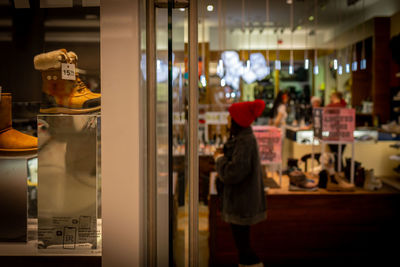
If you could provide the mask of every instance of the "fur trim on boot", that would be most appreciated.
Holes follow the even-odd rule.
[[[63,62],[67,62],[68,54],[67,56],[67,51],[64,49],[59,49],[61,50],[57,50],[37,55],[34,58],[34,65],[36,70],[61,69],[61,63]]]

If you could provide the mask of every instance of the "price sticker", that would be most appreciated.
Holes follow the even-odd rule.
[[[61,78],[65,80],[75,80],[75,66],[74,64],[62,63],[61,66]]]

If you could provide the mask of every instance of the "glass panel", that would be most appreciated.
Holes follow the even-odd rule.
[[[38,248],[59,249],[97,249],[96,234],[97,224],[97,211],[96,207],[97,183],[99,176],[98,164],[99,138],[98,121],[100,117],[96,115],[39,115],[38,119],[40,126],[38,134],[41,149],[38,156],[39,167],[38,172],[39,179],[38,210]]]
[[[157,135],[157,172],[158,176],[157,217],[157,231],[158,263],[162,267],[167,261],[171,262],[176,266],[186,266],[188,258],[188,200],[185,151],[186,133],[187,102],[186,98],[187,82],[185,63],[184,24],[188,12],[177,9],[172,10],[171,24],[172,32],[172,40],[168,34],[168,9],[157,9]],[[172,59],[172,95],[169,95],[169,76],[168,59]],[[169,118],[172,123],[169,130]],[[169,108],[173,111],[169,115]],[[169,173],[169,166],[173,167]]]
[[[0,1],[1,24],[0,35],[0,44],[2,60],[0,75],[1,87],[0,108],[0,194],[8,200],[1,199],[0,215],[14,220],[14,225],[10,225],[4,220],[0,232],[0,240],[22,241],[21,245],[13,248],[14,253],[25,255],[37,254],[38,247],[40,255],[53,253],[73,255],[90,254],[101,255],[101,193],[100,104],[100,1]],[[2,243],[0,253],[7,250],[7,246]],[[24,179],[25,187],[19,187],[21,179]],[[1,192],[15,192],[12,197]],[[12,184],[6,179],[14,179]]]
[[[156,47],[157,51],[156,55],[157,87],[157,91],[156,95],[157,99],[157,108],[156,112],[157,116],[156,124],[157,134],[157,206],[157,249],[158,265],[161,266],[169,261],[169,206],[168,189],[169,191],[168,176],[169,151],[168,142],[168,57],[168,13],[167,9],[156,9],[156,23],[157,27],[156,32],[156,38],[157,42]]]
[[[187,61],[187,50],[184,42],[187,19],[187,9],[173,9],[172,14],[172,56],[173,60],[172,65],[173,91],[172,95],[173,129],[173,181],[175,190],[173,190],[173,213],[170,215],[173,216],[173,248],[174,264],[177,266],[187,266],[188,258],[188,233],[189,229],[188,222],[188,211],[189,207],[188,190],[187,162],[186,151],[187,147],[185,145],[187,142],[186,136],[187,122],[187,105],[188,75],[186,63]]]

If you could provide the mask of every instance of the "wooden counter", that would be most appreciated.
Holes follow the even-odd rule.
[[[308,265],[329,266],[335,264],[339,264],[343,266],[376,263],[380,266],[389,266],[390,260],[397,259],[400,237],[400,192],[386,186],[377,192],[370,192],[359,189],[353,193],[331,193],[324,190],[309,193],[301,192],[293,192],[283,189],[270,189],[266,196],[267,206],[267,220],[252,227],[252,245],[266,266],[296,265],[297,266]],[[209,203],[210,214],[209,221],[210,237],[209,241],[210,249],[210,266],[237,266],[238,259],[229,225],[221,220],[219,209],[219,197],[211,196]]]

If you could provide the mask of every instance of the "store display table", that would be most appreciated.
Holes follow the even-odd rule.
[[[280,189],[269,189],[266,195],[267,207],[267,219],[252,228],[252,245],[266,266],[293,264],[297,266],[316,264],[323,267],[329,264],[358,263],[356,264],[379,262],[381,266],[389,266],[385,262],[389,263],[396,256],[400,234],[400,192],[386,185],[379,191],[370,192],[360,189],[350,193],[334,193],[321,189],[315,192],[290,192],[284,184]],[[238,260],[237,255],[229,225],[221,220],[218,196],[212,195],[209,202],[210,216],[209,220],[210,238],[210,266],[237,266]]]

